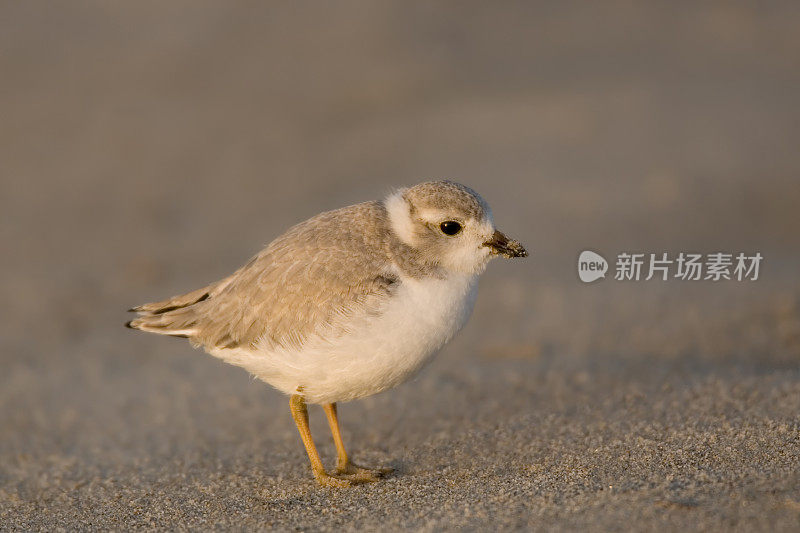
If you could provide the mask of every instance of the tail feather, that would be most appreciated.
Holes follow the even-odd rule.
[[[141,316],[126,323],[126,327],[159,334],[186,337],[192,337],[196,332],[197,320],[197,315],[195,311],[191,309],[181,309],[157,315],[153,315]]]
[[[182,295],[175,296],[165,300],[144,304],[133,308],[128,311],[137,312],[140,316],[126,323],[126,327],[159,334],[190,338],[196,333],[198,314],[195,305],[208,299],[215,285],[211,285]]]
[[[134,312],[145,315],[156,315],[165,313],[192,305],[203,301],[208,298],[214,285],[212,285],[184,294],[172,297],[165,300],[145,304],[129,309],[129,312]]]

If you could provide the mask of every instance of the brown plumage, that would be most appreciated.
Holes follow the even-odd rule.
[[[413,250],[391,238],[385,208],[381,202],[367,202],[320,214],[293,227],[230,276],[206,287],[161,301],[142,305],[131,310],[142,315],[127,324],[134,329],[188,338],[197,346],[230,348],[242,345],[254,346],[262,339],[275,346],[298,347],[313,333],[323,329],[341,327],[335,318],[357,312],[377,313],[397,280],[390,268],[393,259],[410,275],[434,272],[435,265],[425,263]]]

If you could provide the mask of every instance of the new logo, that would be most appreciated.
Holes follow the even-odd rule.
[[[608,263],[602,256],[592,251],[588,250],[581,252],[578,261],[578,276],[584,283],[589,283],[601,278],[605,278],[605,274],[608,269]]]

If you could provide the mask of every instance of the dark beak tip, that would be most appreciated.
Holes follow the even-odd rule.
[[[492,239],[484,243],[484,245],[490,248],[493,254],[500,255],[506,258],[510,258],[527,257],[529,254],[522,244],[517,241],[508,239],[505,235],[498,231],[496,231]]]
[[[528,257],[529,255],[528,251],[520,244],[514,241],[508,248],[509,248],[507,257],[512,258],[521,258]]]

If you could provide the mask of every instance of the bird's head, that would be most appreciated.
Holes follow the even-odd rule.
[[[519,242],[509,239],[495,227],[491,210],[486,202],[473,190],[463,185],[450,181],[434,181],[395,191],[385,201],[391,228],[401,241],[414,249],[428,261],[434,262],[450,271],[465,273],[480,273],[491,258],[498,255],[509,258],[528,256],[527,251]]]

